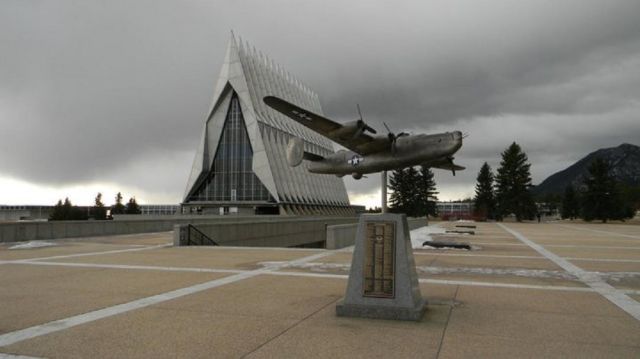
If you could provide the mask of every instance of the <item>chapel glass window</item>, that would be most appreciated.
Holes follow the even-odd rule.
[[[230,103],[222,133],[213,163],[206,179],[192,195],[189,201],[222,201],[239,202],[243,201],[260,202],[275,202],[266,188],[252,170],[253,153],[238,98],[235,93]]]

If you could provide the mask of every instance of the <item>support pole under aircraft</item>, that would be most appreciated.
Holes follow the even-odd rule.
[[[381,174],[381,211],[382,213],[386,213],[388,212],[387,207],[387,171],[382,171]]]

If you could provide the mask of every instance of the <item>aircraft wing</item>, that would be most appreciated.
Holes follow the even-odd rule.
[[[428,167],[443,169],[446,170],[456,171],[460,171],[466,169],[466,167],[465,167],[451,163],[445,163],[447,164],[444,164],[432,165]]]
[[[465,169],[465,167],[453,163],[453,157],[443,158],[425,163],[421,164],[426,167],[442,169],[452,171],[453,175],[455,176],[456,171],[460,171]]]
[[[390,141],[386,136],[374,137],[362,132],[356,136],[340,136],[341,130],[344,126],[338,123],[300,107],[274,96],[266,96],[263,100],[268,106],[308,128],[324,136],[356,153],[363,155],[381,151],[390,148]]]

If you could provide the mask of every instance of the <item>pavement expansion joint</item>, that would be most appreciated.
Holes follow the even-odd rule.
[[[436,358],[440,357],[441,350],[445,339],[446,334],[451,318],[454,308],[455,310],[455,305],[451,305],[449,309],[446,322],[438,345],[438,349],[436,354]],[[459,285],[456,289],[454,296],[452,301],[455,302],[457,298],[459,291]]]
[[[44,358],[30,356],[27,356],[15,354],[4,353],[0,353],[0,359],[46,359]]]
[[[160,245],[157,245],[141,247],[116,250],[100,251],[96,252],[80,253],[65,255],[50,256],[44,257],[33,258],[14,260],[6,261],[4,262],[11,263],[28,262],[32,262],[44,260],[61,259],[82,257],[89,256],[95,256],[99,255],[112,254],[150,250],[167,247],[170,245],[164,244]]]
[[[32,249],[11,250],[0,246],[0,287],[8,294],[9,306],[0,306],[0,326],[12,331],[0,335],[0,359],[33,358],[19,354],[47,357],[141,357],[155,350],[155,356],[300,357],[316,355],[338,357],[355,354],[362,356],[422,357],[542,357],[555,354],[560,357],[639,357],[640,319],[634,315],[640,307],[640,245],[640,225],[592,224],[478,223],[476,236],[464,238],[482,250],[467,252],[448,250],[415,250],[420,288],[430,304],[421,324],[334,317],[330,307],[340,300],[348,276],[352,247],[337,250],[240,247],[193,247],[167,248],[167,237],[130,239],[115,235],[103,246],[96,240],[74,240],[70,245]],[[208,305],[230,306],[211,310]],[[452,226],[456,223],[443,222],[440,226]],[[144,342],[150,346],[129,345]]]
[[[556,224],[557,226],[567,228],[574,229],[596,233],[603,234],[610,236],[612,236],[610,235],[629,238],[636,239],[640,239],[640,236],[634,235],[625,234],[616,232],[600,230],[596,230],[589,228],[583,228],[576,226],[570,225]]]
[[[623,292],[606,283],[598,273],[584,271],[584,270],[551,252],[547,250],[542,246],[530,240],[520,233],[510,228],[503,224],[497,223],[501,228],[510,233],[519,240],[532,248],[542,255],[561,267],[569,273],[573,275],[610,301],[626,312],[640,322],[640,304],[628,296]]]
[[[57,320],[40,325],[0,335],[0,347],[10,345],[22,341],[98,320],[174,299],[242,280],[280,269],[284,265],[274,265],[269,267],[236,274],[191,286],[135,300],[134,301],[86,313],[63,319]],[[294,260],[288,263],[300,263],[317,259],[332,254],[327,251]]]
[[[338,297],[325,305],[321,306],[317,309],[303,318],[299,320],[295,323],[283,330],[279,333],[259,345],[259,346],[242,356],[244,358],[254,353],[262,348],[271,342],[282,336],[302,323],[320,312],[328,307],[336,304],[342,297]]]

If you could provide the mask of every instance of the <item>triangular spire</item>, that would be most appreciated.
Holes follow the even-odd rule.
[[[262,182],[253,171],[244,168],[244,178],[237,176],[229,178],[219,174],[213,174],[213,169],[208,166],[204,170],[210,174],[191,191],[186,201],[273,201],[273,198]],[[231,100],[222,125],[222,131],[214,153],[210,154],[214,162],[225,162],[231,167],[239,169],[243,168],[242,163],[247,160],[252,162],[253,152],[249,144],[250,140],[238,98],[234,96]],[[231,155],[228,147],[232,146],[230,136],[224,134],[229,132],[232,127],[236,132],[233,139],[246,146],[241,157]],[[224,184],[235,189],[231,192],[222,191],[223,181],[232,181]],[[239,182],[248,181],[249,185]],[[216,187],[220,190],[210,190]],[[248,174],[251,178],[247,179]]]
[[[300,126],[296,126],[282,115],[265,106],[263,102],[263,95],[274,95],[284,97],[300,103],[307,107],[314,106],[309,97],[311,93],[309,88],[275,61],[251,45],[230,29],[225,60],[222,66],[214,92],[213,101],[203,133],[203,139],[188,184],[188,191],[194,191],[196,186],[207,174],[214,158],[222,133],[221,123],[233,93],[237,96],[248,136],[256,159],[252,165],[252,169],[276,202],[290,198],[311,198],[322,199],[318,193],[309,193],[305,196],[299,187],[287,189],[282,183],[282,178],[290,177],[292,170],[275,166],[278,160],[276,149],[282,144],[282,138],[278,137],[278,141],[265,137],[262,128],[275,128],[282,132],[303,138],[307,140],[322,143],[320,139],[314,137]],[[316,189],[321,181],[330,187],[330,182],[335,182],[336,188],[335,200],[339,203],[349,203],[341,180],[333,181],[329,178],[318,177],[307,180],[300,179],[301,183],[313,183]],[[260,123],[268,125],[263,127]]]
[[[237,45],[236,36],[232,29],[231,31],[230,29],[230,36],[229,41],[227,45],[227,56],[229,52],[229,50],[232,48],[236,48],[237,50]]]

